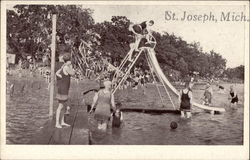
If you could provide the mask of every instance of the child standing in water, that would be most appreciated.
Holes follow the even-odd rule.
[[[98,124],[98,129],[103,130],[101,131],[106,131],[111,115],[111,112],[115,111],[115,107],[114,96],[111,91],[111,81],[104,81],[104,89],[99,90],[95,95],[93,99],[93,102],[91,108],[90,113],[92,113],[95,107],[94,119],[95,118]]]
[[[208,83],[207,83],[204,94],[203,104],[208,106],[211,105],[213,92],[212,89],[211,85]]]
[[[234,88],[232,84],[230,87],[230,98],[231,102],[230,100],[230,106],[231,108],[235,108],[236,110],[238,102],[238,97],[236,91],[235,92]]]
[[[192,84],[188,82],[185,83],[185,88],[182,90],[181,91],[179,97],[180,105],[181,117],[183,118],[187,117],[185,118],[191,118],[191,113],[192,97],[192,92],[191,87],[192,89]]]

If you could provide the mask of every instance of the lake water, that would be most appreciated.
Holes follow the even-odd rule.
[[[238,108],[238,110],[230,110],[223,114],[217,115],[211,115],[208,113],[202,112],[198,112],[194,113],[192,118],[188,120],[181,119],[180,116],[173,114],[166,114],[156,115],[132,112],[124,113],[124,123],[121,128],[117,128],[109,129],[107,133],[102,135],[98,135],[98,133],[94,133],[93,144],[105,144],[138,145],[206,145],[243,145],[243,108]],[[169,124],[173,121],[178,122],[178,129],[171,129]]]
[[[121,128],[108,129],[107,133],[93,132],[93,144],[112,144],[135,145],[214,145],[243,145],[243,115],[244,113],[242,104],[240,104],[237,110],[227,109],[225,113],[216,115],[211,115],[201,110],[194,110],[193,117],[189,120],[182,120],[179,115],[169,113],[167,114],[147,114],[135,112],[124,112],[124,123]],[[6,144],[28,144],[31,139],[37,131],[39,131],[48,118],[48,89],[38,89],[41,88],[47,88],[46,83],[39,87],[39,83],[34,83],[30,86],[27,86],[24,93],[19,92],[20,88],[22,88],[22,83],[17,83],[20,85],[15,87],[17,91],[12,99],[7,94],[6,119]],[[178,128],[174,130],[170,128],[170,124],[173,120],[178,123]],[[137,101],[137,105],[141,103],[138,100],[133,100],[133,104]],[[131,97],[127,97],[126,101],[131,100],[131,105],[132,103]],[[148,97],[142,94],[147,99],[153,95],[153,94]],[[150,103],[144,101],[145,105]],[[29,91],[29,87],[34,89]],[[149,109],[152,106],[148,105]]]

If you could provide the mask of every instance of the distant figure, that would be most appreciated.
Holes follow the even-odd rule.
[[[106,131],[111,116],[111,112],[115,111],[115,107],[114,96],[111,91],[111,85],[112,85],[111,81],[106,81],[102,84],[104,84],[104,89],[100,89],[95,95],[93,98],[93,101],[90,112],[91,114],[95,109],[94,117],[98,124],[98,129],[104,131]]]
[[[192,84],[188,82],[185,83],[185,88],[181,91],[179,97],[180,105],[181,117],[183,118],[187,117],[185,118],[191,118],[191,113],[192,97],[192,92],[191,87],[192,89]]]
[[[203,103],[205,105],[210,106],[212,101],[212,97],[213,93],[211,85],[208,83],[207,83],[204,94]]]
[[[223,86],[219,85],[216,85],[218,86],[218,90],[220,93],[224,93],[225,92],[224,88],[225,89]]]
[[[55,127],[58,128],[62,128],[62,126],[70,126],[70,125],[65,123],[64,120],[64,113],[61,112],[61,110],[65,107],[69,96],[68,97],[69,92],[70,84],[71,75],[72,77],[75,73],[75,72],[72,67],[71,61],[70,54],[65,54],[63,58],[65,63],[63,65],[56,73],[57,79],[57,84],[58,90],[57,97],[59,104],[59,105],[56,111],[56,123]]]
[[[140,81],[139,76],[139,74],[137,74],[134,79],[135,83],[134,81],[134,85],[132,89],[138,89],[139,81]]]
[[[230,103],[230,107],[236,109],[237,107],[238,101],[238,97],[236,91],[235,92],[234,88],[232,84],[230,87],[230,101],[231,99]]]

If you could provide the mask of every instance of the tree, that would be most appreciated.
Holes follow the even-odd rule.
[[[184,58],[180,58],[176,63],[177,69],[178,70],[181,72],[183,77],[187,75],[188,73],[188,65],[185,61]]]
[[[91,40],[94,34],[90,34],[87,32],[94,25],[94,21],[92,17],[92,10],[88,9],[83,9],[81,6],[71,5],[16,5],[13,10],[7,10],[7,42],[10,47],[13,48],[15,53],[19,55],[26,53],[33,56],[39,51],[44,52],[50,47],[51,41],[51,36],[52,28],[51,20],[52,14],[57,14],[57,43],[61,44],[65,44],[65,39],[71,40],[75,45],[80,45],[76,43],[78,39]]]

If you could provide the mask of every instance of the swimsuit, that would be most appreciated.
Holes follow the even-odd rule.
[[[185,94],[182,90],[181,101],[180,110],[183,111],[190,111],[191,107],[190,98],[188,94],[190,90],[187,90],[189,91]]]
[[[110,117],[111,111],[110,113],[111,107],[111,94],[110,92],[106,93],[105,94],[104,90],[100,90],[98,93],[98,99],[96,108],[95,112],[95,116],[94,116],[96,120],[101,121],[108,121]]]
[[[68,100],[68,96],[70,85],[70,77],[69,73],[68,75],[65,75],[64,73],[62,68],[60,75],[61,73],[62,77],[63,78],[57,79],[57,85],[58,89],[57,98],[59,101],[66,101]]]
[[[237,95],[234,97],[234,92],[232,92],[230,91],[230,94],[232,98],[231,103],[237,103],[238,102],[238,98]],[[234,97],[234,98],[233,97]]]

